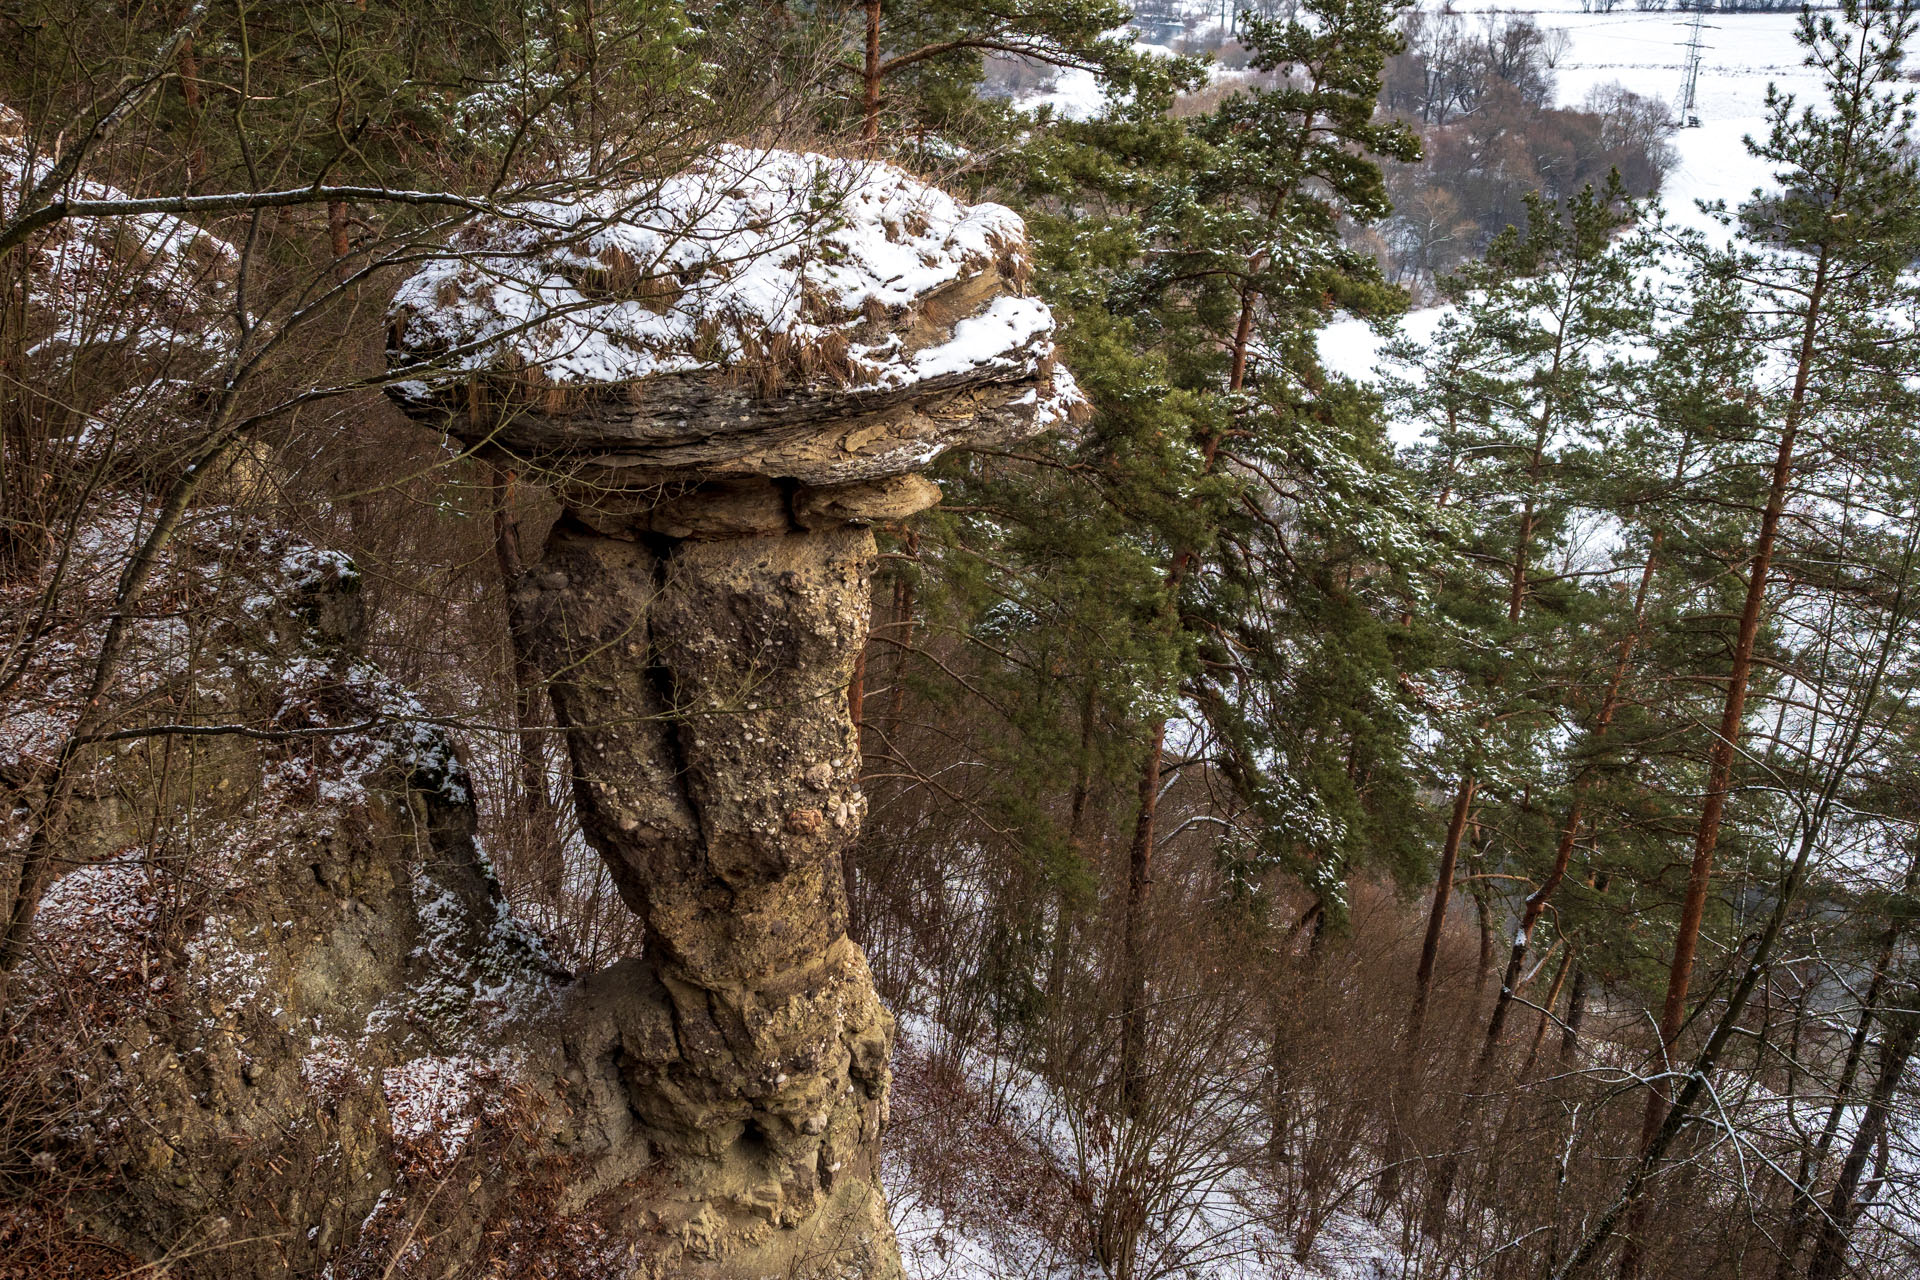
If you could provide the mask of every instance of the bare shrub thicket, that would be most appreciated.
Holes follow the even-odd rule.
[[[927,582],[917,544],[903,538],[875,590],[875,640],[866,660],[862,705],[872,814],[853,870],[856,929],[888,1000],[904,1014],[894,1183],[910,1248],[938,1223],[1005,1244],[1009,1276],[1073,1262],[1134,1279],[1240,1272],[1280,1275],[1366,1259],[1386,1241],[1415,1278],[1554,1275],[1612,1200],[1640,1147],[1645,1087],[1660,1063],[1655,1023],[1598,937],[1555,935],[1528,958],[1502,1038],[1489,1056],[1483,1042],[1512,925],[1496,860],[1503,831],[1475,835],[1441,943],[1423,1029],[1407,1031],[1424,907],[1366,873],[1348,879],[1346,920],[1329,924],[1296,880],[1278,872],[1249,886],[1225,855],[1232,812],[1203,738],[1169,756],[1144,929],[1149,966],[1145,1086],[1130,1096],[1121,1075],[1130,801],[1123,762],[1075,759],[1083,724],[1064,688],[1041,729],[991,675],[996,664]],[[1725,1279],[1806,1274],[1844,1169],[1846,1140],[1864,1134],[1851,1239],[1854,1275],[1905,1275],[1915,1265],[1909,1144],[1920,1101],[1897,1059],[1910,975],[1886,944],[1905,924],[1866,940],[1839,901],[1794,916],[1712,1079],[1712,1100],[1662,1172],[1636,1239],[1649,1274]],[[1005,771],[1030,765],[1007,745],[1021,736],[1057,744],[1040,762],[1055,800],[1044,812],[1006,808]],[[1737,949],[1701,982],[1710,992],[1680,1048],[1692,1055],[1726,1013]],[[1878,1071],[1888,1082],[1883,1127],[1860,1125]],[[1772,903],[1753,899],[1751,929]]]
[[[1437,278],[1479,257],[1500,230],[1526,224],[1525,198],[1536,191],[1555,201],[1569,201],[1588,185],[1601,187],[1616,168],[1632,196],[1656,194],[1675,157],[1667,138],[1672,126],[1667,104],[1616,85],[1598,86],[1578,109],[1554,106],[1555,67],[1565,50],[1565,31],[1541,27],[1531,16],[1493,11],[1473,15],[1423,7],[1404,19],[1406,50],[1389,61],[1380,106],[1417,126],[1424,144],[1420,162],[1385,166],[1396,213],[1380,231],[1379,250],[1390,277],[1420,293]]]

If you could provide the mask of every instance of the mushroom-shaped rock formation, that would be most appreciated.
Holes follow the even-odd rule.
[[[674,1275],[896,1275],[899,1269],[876,1179],[892,1027],[847,930],[842,858],[862,822],[858,740],[846,693],[867,634],[873,521],[901,519],[938,501],[938,488],[913,473],[951,446],[1018,439],[1063,421],[1082,401],[1054,358],[1050,312],[1023,291],[1030,267],[1020,220],[999,205],[970,205],[873,161],[728,148],[668,182],[525,208],[525,219],[478,222],[400,290],[394,305],[390,362],[409,376],[393,393],[409,413],[552,484],[563,508],[540,560],[514,588],[514,608],[568,734],[583,827],[647,929],[646,954],[582,983],[574,1054],[596,1086],[623,1089],[659,1191],[645,1212],[677,1250]]]

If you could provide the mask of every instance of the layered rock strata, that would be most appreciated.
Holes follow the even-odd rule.
[[[672,1274],[886,1276],[899,1272],[876,1176],[893,1028],[847,929],[841,862],[864,816],[848,687],[867,632],[874,521],[901,519],[938,501],[938,488],[913,473],[950,446],[1020,439],[1070,416],[1079,396],[1053,357],[1051,316],[1022,290],[1029,266],[1019,220],[997,205],[967,207],[883,164],[731,149],[675,181],[529,211],[529,220],[470,227],[457,254],[407,283],[395,303],[391,361],[410,375],[394,392],[407,411],[552,488],[562,508],[540,560],[513,589],[522,640],[546,675],[569,743],[582,826],[647,931],[646,954],[586,980],[571,998],[569,1050],[584,1089],[618,1094],[624,1131],[605,1139],[636,1154],[618,1178],[651,1180],[633,1204],[670,1248]]]

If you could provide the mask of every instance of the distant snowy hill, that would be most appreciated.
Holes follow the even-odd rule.
[[[1736,205],[1757,188],[1773,185],[1766,166],[1748,154],[1741,139],[1764,128],[1765,95],[1770,82],[1806,100],[1820,90],[1816,73],[1804,65],[1793,36],[1797,13],[1715,13],[1705,15],[1695,113],[1700,126],[1678,130],[1672,141],[1680,157],[1663,188],[1661,200],[1671,221],[1706,228],[1714,224],[1698,212],[1697,201],[1723,200]],[[1537,0],[1529,4],[1455,4],[1454,12],[1467,15],[1530,15],[1542,28],[1566,31],[1569,41],[1553,67],[1558,103],[1569,107],[1583,104],[1594,89],[1614,83],[1678,107],[1695,15],[1685,11],[1645,11],[1621,5],[1611,13],[1584,12],[1578,0]],[[1216,41],[1232,9],[1212,0],[1185,0],[1177,3],[1142,7],[1140,48],[1164,49],[1183,40],[1193,48]],[[1362,322],[1343,319],[1327,328],[1320,347],[1330,368],[1360,379],[1372,379],[1381,340]],[[1023,97],[1023,104],[1080,119],[1093,115],[1102,102],[1092,73],[1066,70],[1046,92]],[[1414,313],[1405,324],[1416,335],[1432,323],[1434,313]],[[1222,67],[1222,78],[1237,74]]]
[[[1816,73],[1802,64],[1802,51],[1793,39],[1796,13],[1711,13],[1706,16],[1696,110],[1702,126],[1679,130],[1674,139],[1681,161],[1667,181],[1662,199],[1671,214],[1687,218],[1696,199],[1742,200],[1756,186],[1771,183],[1766,168],[1747,155],[1740,138],[1764,126],[1765,96],[1769,82],[1804,98],[1820,89]],[[1572,106],[1581,104],[1594,88],[1616,82],[1635,92],[1676,105],[1683,87],[1692,13],[1618,9],[1608,14],[1579,12],[1576,3],[1529,6],[1456,6],[1456,11],[1531,14],[1542,28],[1566,30],[1571,41],[1554,68],[1559,103]]]
[[[1793,39],[1796,13],[1708,13],[1706,17],[1695,113],[1700,126],[1677,130],[1672,140],[1679,157],[1660,197],[1670,221],[1706,229],[1717,225],[1698,211],[1698,202],[1721,200],[1736,206],[1756,189],[1774,186],[1767,164],[1749,155],[1742,138],[1765,130],[1765,97],[1769,82],[1808,101],[1820,92],[1817,74],[1802,63],[1802,51]],[[1563,3],[1511,6],[1455,6],[1458,13],[1531,14],[1543,28],[1566,30],[1570,42],[1554,68],[1558,102],[1568,106],[1580,105],[1594,88],[1616,82],[1637,93],[1676,103],[1682,90],[1693,19],[1692,13],[1617,9],[1611,13],[1583,13],[1572,0]],[[1365,323],[1344,319],[1329,326],[1322,336],[1320,353],[1331,369],[1364,380],[1372,378],[1381,341]],[[1404,325],[1416,337],[1431,326],[1437,311],[1408,315]],[[1412,437],[1396,436],[1397,444],[1411,444]]]

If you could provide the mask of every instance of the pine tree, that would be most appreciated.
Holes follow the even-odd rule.
[[[1342,243],[1340,220],[1370,221],[1388,212],[1376,156],[1412,159],[1418,146],[1404,127],[1374,119],[1381,67],[1398,45],[1394,9],[1344,0],[1308,4],[1305,22],[1249,18],[1242,33],[1256,70],[1275,73],[1278,87],[1233,94],[1195,123],[1193,164],[1158,192],[1145,233],[1150,254],[1118,300],[1151,318],[1176,381],[1208,397],[1184,440],[1187,517],[1168,530],[1167,626],[1217,636],[1205,623],[1201,565],[1256,557],[1218,555],[1226,525],[1250,518],[1245,547],[1281,530],[1272,515],[1288,503],[1299,460],[1318,450],[1322,469],[1338,468],[1341,453],[1363,473],[1370,464],[1350,412],[1359,406],[1330,383],[1309,340],[1335,306],[1376,315],[1396,308],[1400,299],[1380,281],[1376,266]],[[1128,875],[1120,1076],[1124,1100],[1138,1096],[1146,1044],[1147,964],[1139,923],[1152,873],[1157,794],[1162,783],[1167,719],[1157,715],[1146,727]],[[1233,754],[1244,795],[1275,797],[1271,755],[1244,749]],[[1294,820],[1277,824],[1276,832],[1314,833],[1316,805],[1284,801]],[[1245,742],[1244,721],[1221,715],[1211,727],[1228,743]],[[1227,706],[1226,698],[1202,697],[1201,706]],[[1309,445],[1307,424],[1317,424],[1321,435]]]
[[[1746,569],[1746,594],[1726,676],[1726,693],[1715,737],[1660,1021],[1661,1044],[1670,1055],[1685,1020],[1691,974],[1737,750],[1743,734],[1748,690],[1782,518],[1801,471],[1801,437],[1823,426],[1821,418],[1875,393],[1889,372],[1890,310],[1912,295],[1903,275],[1920,231],[1920,175],[1908,146],[1912,94],[1893,89],[1914,24],[1910,6],[1845,1],[1840,16],[1804,14],[1796,36],[1826,80],[1826,109],[1798,108],[1792,97],[1769,87],[1770,134],[1748,144],[1755,155],[1777,166],[1783,195],[1751,201],[1740,210],[1739,229],[1748,246],[1707,268],[1741,279],[1753,293],[1750,312],[1757,339],[1783,356],[1788,380],[1767,397],[1773,458]],[[1651,1144],[1665,1117],[1668,1094],[1651,1089],[1643,1129],[1643,1145]]]
[[[1562,212],[1538,196],[1530,199],[1528,227],[1502,233],[1483,260],[1446,284],[1457,305],[1428,345],[1402,344],[1397,353],[1425,371],[1398,386],[1404,415],[1433,424],[1426,481],[1439,504],[1467,512],[1461,553],[1470,568],[1452,584],[1442,606],[1457,624],[1451,696],[1477,709],[1455,711],[1456,784],[1407,1027],[1408,1040],[1418,1040],[1463,831],[1490,775],[1509,797],[1547,785],[1524,762],[1539,758],[1538,737],[1560,714],[1536,691],[1564,686],[1563,673],[1552,672],[1590,599],[1544,565],[1566,534],[1575,512],[1594,505],[1592,456],[1601,450],[1623,375],[1618,352],[1649,325],[1649,305],[1635,281],[1645,247],[1616,240],[1635,215],[1617,181],[1605,192],[1586,191]],[[1560,851],[1570,857],[1572,838],[1563,838]]]
[[[1448,664],[1457,711],[1452,748],[1461,761],[1403,1043],[1419,1044],[1454,871],[1469,814],[1476,805],[1501,804],[1512,862],[1505,870],[1533,880],[1458,1123],[1469,1121],[1500,1042],[1535,928],[1570,866],[1584,817],[1577,797],[1557,829],[1547,819],[1560,781],[1549,742],[1555,734],[1582,726],[1570,691],[1596,682],[1586,665],[1600,657],[1576,639],[1610,603],[1555,567],[1578,513],[1599,506],[1594,457],[1605,454],[1628,371],[1620,354],[1647,332],[1652,312],[1637,275],[1647,255],[1644,240],[1619,238],[1636,214],[1616,180],[1605,192],[1585,191],[1562,211],[1538,196],[1530,200],[1528,226],[1498,236],[1485,259],[1447,283],[1457,308],[1427,351],[1403,344],[1430,372],[1400,390],[1409,412],[1436,424],[1428,485],[1465,513],[1464,569],[1449,586],[1446,604],[1461,625]],[[1451,1194],[1458,1161],[1442,1160],[1429,1191],[1428,1221],[1437,1227]],[[1626,641],[1592,728],[1609,729],[1633,641]],[[1634,616],[1644,611],[1644,586]]]

